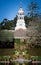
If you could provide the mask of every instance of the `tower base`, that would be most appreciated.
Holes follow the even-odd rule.
[[[15,30],[17,30],[21,29],[26,30],[27,28],[23,26],[21,27],[22,26],[17,26],[16,25]]]
[[[14,32],[14,38],[26,38],[27,36],[27,29],[23,29],[19,28],[21,29],[16,29]]]

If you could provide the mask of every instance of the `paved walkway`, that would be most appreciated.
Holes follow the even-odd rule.
[[[31,60],[27,60],[19,59],[21,60],[18,59],[16,60],[11,60],[11,62],[15,62],[22,63],[27,62],[31,62]],[[10,61],[0,61],[0,63],[10,63]],[[41,61],[32,61],[32,63],[41,63]]]
[[[0,61],[0,63],[10,63],[10,61]]]
[[[17,62],[15,63],[19,62],[18,63],[30,62],[31,62],[31,60],[21,59],[17,59],[15,60],[11,60],[11,62]]]
[[[41,61],[32,61],[32,63],[41,63]]]

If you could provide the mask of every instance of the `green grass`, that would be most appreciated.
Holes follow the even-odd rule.
[[[41,56],[33,56],[32,59],[36,60],[41,61]]]
[[[20,39],[15,39],[15,43],[20,44]]]

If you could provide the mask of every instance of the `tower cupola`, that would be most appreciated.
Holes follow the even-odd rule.
[[[23,9],[22,8],[21,6],[18,12],[19,15],[23,15],[24,13]]]

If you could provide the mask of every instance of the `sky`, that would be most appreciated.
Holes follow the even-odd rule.
[[[6,19],[10,20],[14,19],[14,16],[15,18],[20,7],[20,1],[22,1],[22,7],[25,12],[26,15],[27,11],[26,12],[28,4],[32,1],[30,0],[0,0],[0,23],[4,18],[8,18]],[[36,0],[39,6],[41,7],[41,0]],[[40,10],[41,12],[41,9]]]

